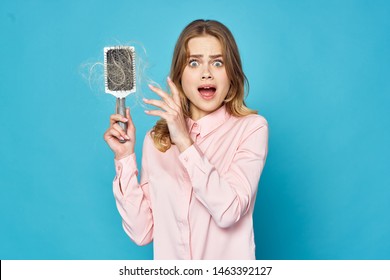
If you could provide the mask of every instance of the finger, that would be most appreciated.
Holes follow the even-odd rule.
[[[166,99],[170,98],[170,96],[165,92],[161,89],[154,86],[150,84],[149,83],[149,88],[158,95],[165,100]]]
[[[120,140],[124,141],[125,139],[118,130],[117,130],[113,128],[109,129],[106,133],[105,141],[106,140],[107,142],[109,139],[116,138]]]
[[[164,119],[167,119],[168,116],[167,113],[164,112],[160,110],[145,110],[145,113],[149,115],[156,116],[158,116]]]
[[[163,90],[152,85],[149,85],[149,88],[158,95],[172,108],[178,107],[177,106],[177,105],[173,99],[172,96],[163,91]]]
[[[132,121],[132,118],[130,114],[130,109],[128,106],[126,109],[126,118],[130,121],[128,122]]]
[[[133,122],[132,117],[130,113],[130,108],[128,108],[130,107],[126,108],[126,116],[128,120],[128,132],[135,129],[134,123]]]
[[[130,139],[130,138],[123,129],[118,123],[116,123],[111,127],[115,130],[119,132],[120,136],[122,136],[122,138],[124,138],[128,140]]]
[[[129,120],[123,116],[119,114],[114,114],[110,116],[110,126],[111,126],[115,123],[120,121],[121,122],[126,122]]]
[[[169,76],[167,78],[168,84],[172,93],[173,98],[176,104],[180,107],[181,107],[180,96],[179,92],[176,86]]]
[[[147,104],[149,104],[160,108],[168,112],[169,111],[173,109],[170,107],[164,102],[160,100],[156,100],[143,98],[143,101]]]

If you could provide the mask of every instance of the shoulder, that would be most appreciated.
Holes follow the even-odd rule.
[[[262,126],[268,126],[268,122],[267,121],[264,117],[258,114],[252,114],[242,117],[240,117],[244,120],[242,121],[254,123],[257,125]]]
[[[233,122],[235,122],[237,126],[244,128],[246,131],[250,131],[252,132],[255,130],[261,129],[262,128],[267,129],[268,127],[268,123],[265,117],[262,116],[257,114],[251,114],[246,116],[240,117],[231,116]]]
[[[237,150],[249,150],[258,154],[264,154],[267,148],[268,144],[268,139],[269,133],[268,128],[268,124],[267,120],[263,116],[256,114],[251,114],[246,116],[241,117],[237,117],[231,116],[231,120],[234,124],[232,128],[230,133],[234,134],[233,138],[237,139],[238,146]]]
[[[144,137],[142,149],[142,156],[143,158],[147,158],[151,157],[154,153],[156,149],[154,145],[153,139],[151,134],[151,130],[147,131]]]
[[[152,129],[151,129],[147,131],[144,137],[144,138],[143,146],[146,147],[144,146],[148,147],[153,146],[153,140],[152,136],[151,132],[152,134]]]
[[[152,129],[148,131],[147,131],[144,138],[143,147],[143,152],[158,153],[167,154],[166,152],[162,152],[158,150],[158,149],[155,145],[155,144],[153,136],[153,131]]]
[[[256,114],[252,114],[245,116],[241,117],[237,117],[231,116],[233,123],[234,121],[234,126],[233,130],[235,131],[236,136],[240,138],[240,144],[248,140],[249,141],[262,142],[266,143],[268,138],[269,131],[268,128],[268,124],[267,120],[263,116]]]

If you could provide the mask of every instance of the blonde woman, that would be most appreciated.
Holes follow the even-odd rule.
[[[168,83],[170,94],[150,85],[150,89],[158,95],[159,99],[143,100],[147,104],[155,106],[156,110],[144,111],[148,115],[157,116],[161,118],[146,136],[143,143],[141,177],[139,183],[137,178],[138,172],[134,150],[135,140],[135,127],[129,111],[126,118],[116,114],[110,117],[110,126],[103,137],[115,155],[116,176],[113,183],[114,194],[125,231],[136,244],[144,245],[154,241],[154,259],[255,259],[255,247],[253,227],[253,212],[259,180],[265,163],[268,147],[268,128],[266,120],[244,104],[244,89],[246,78],[243,72],[238,49],[233,36],[226,26],[214,20],[197,20],[190,23],[181,33],[175,47]],[[128,130],[124,131],[118,126],[119,121],[128,123]],[[118,142],[125,139],[125,143]]]

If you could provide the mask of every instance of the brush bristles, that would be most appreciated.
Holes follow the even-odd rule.
[[[135,68],[135,52],[134,47],[124,46],[120,46],[116,47],[108,47],[103,49],[105,54],[104,58],[105,78],[105,86],[106,92],[111,93],[119,97],[125,97],[117,95],[126,95],[130,93],[135,92],[136,85]]]

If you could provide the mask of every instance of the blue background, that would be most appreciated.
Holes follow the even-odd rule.
[[[112,193],[112,181],[115,173],[112,154],[102,137],[114,108],[115,98],[103,92],[99,85],[104,81],[96,76],[89,81],[84,76],[90,65],[103,60],[103,47],[129,41],[140,41],[147,51],[148,70],[145,76],[164,86],[176,38],[187,23],[198,18],[216,19],[226,24],[234,34],[241,52],[244,68],[250,82],[249,107],[256,109],[270,122],[269,156],[261,180],[255,211],[256,254],[258,259],[390,259],[390,130],[389,103],[390,85],[390,5],[388,1],[173,1],[42,1],[2,0],[0,4],[1,64],[0,101],[0,259],[152,259],[152,246],[139,247],[130,241],[122,229]],[[156,119],[144,115],[143,109],[135,96],[128,98],[137,127],[137,154],[140,161],[142,140],[146,131],[152,127]],[[153,96],[145,87],[146,82],[139,85],[140,95]]]

